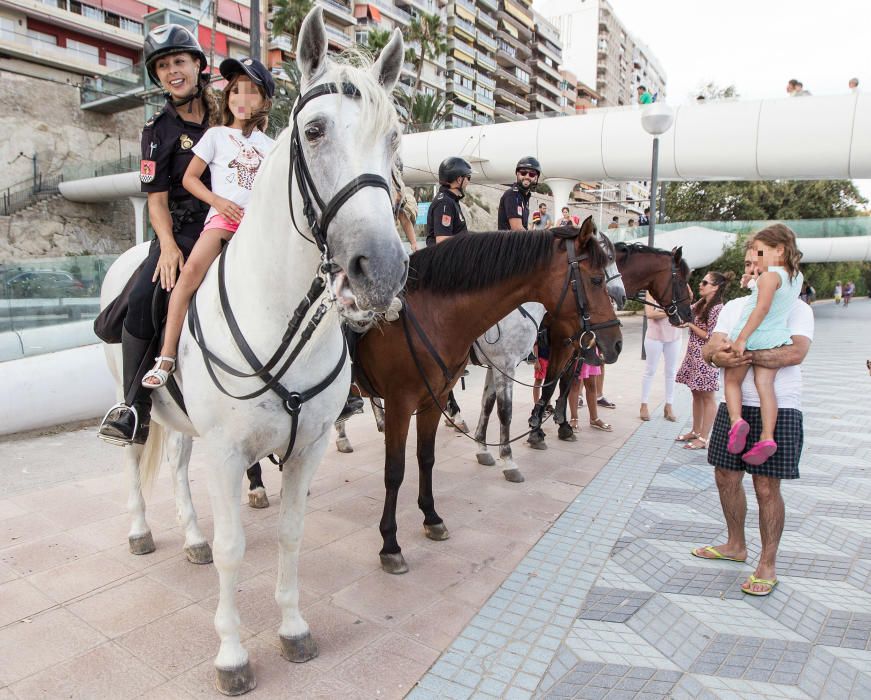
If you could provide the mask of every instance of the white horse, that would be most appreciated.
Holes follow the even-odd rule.
[[[317,647],[300,612],[297,573],[307,489],[329,440],[330,429],[347,396],[351,376],[338,314],[326,312],[332,306],[357,323],[386,308],[405,283],[408,259],[394,230],[388,180],[401,134],[390,96],[401,69],[404,45],[398,29],[378,59],[369,69],[336,63],[327,57],[327,39],[321,9],[312,10],[302,24],[297,50],[303,85],[291,127],[284,131],[261,168],[243,222],[224,254],[226,298],[246,342],[257,358],[250,363],[230,332],[219,294],[219,274],[213,265],[197,294],[197,313],[201,326],[200,340],[218,360],[212,370],[227,391],[238,396],[264,388],[265,375],[241,377],[225,372],[221,362],[249,375],[273,353],[299,304],[318,274],[327,278],[306,313],[304,328],[314,332],[275,387],[252,400],[238,400],[221,392],[211,378],[198,343],[186,327],[180,340],[177,379],[183,390],[188,415],[183,414],[164,388],[154,392],[151,431],[145,446],[131,446],[124,452],[130,477],[131,549],[136,554],[154,550],[140,485],[155,474],[162,458],[174,469],[179,515],[185,529],[185,548],[191,560],[205,562],[211,559],[208,544],[197,526],[186,476],[193,434],[207,439],[222,458],[209,469],[209,486],[214,519],[214,560],[221,588],[214,622],[221,644],[215,661],[218,689],[225,694],[243,694],[256,684],[239,632],[240,618],[235,598],[236,581],[246,546],[240,513],[242,478],[247,466],[272,453],[285,454],[279,524],[279,560],[276,599],[283,613],[279,633],[285,658],[303,662],[317,656]],[[144,257],[146,247],[139,246],[121,256],[106,275],[101,302],[112,300]],[[118,345],[106,347],[109,364],[120,386],[121,353]],[[329,255],[323,255],[314,241],[324,235]],[[312,327],[312,318],[320,314],[323,321]]]
[[[486,434],[491,412],[495,403],[500,426],[499,459],[505,479],[510,482],[524,482],[524,477],[514,461],[509,441],[513,406],[513,386],[515,382],[515,370],[532,352],[540,325],[545,313],[544,307],[537,303],[525,303],[505,317],[476,341],[472,349],[481,363],[487,367],[479,418],[474,437],[478,445],[477,459],[480,465],[492,466],[496,463],[486,444]],[[608,293],[621,310],[625,304],[627,295],[617,266],[615,252],[612,242],[599,231],[599,241],[609,260],[609,265],[605,269]]]

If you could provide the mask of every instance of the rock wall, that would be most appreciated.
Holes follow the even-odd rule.
[[[65,168],[102,162],[133,154],[139,155],[140,132],[144,121],[144,107],[110,115],[86,111],[80,108],[79,88],[73,85],[21,75],[0,70],[0,133],[4,134],[0,142],[0,191],[32,177],[33,167],[31,158],[35,152],[39,171],[47,176],[60,174]]]
[[[497,216],[499,201],[506,187],[491,185],[472,185],[467,188],[466,195],[462,201],[461,205],[467,214],[467,224],[470,231],[492,231],[497,229]],[[553,198],[545,195],[533,194],[530,200],[530,212],[534,211],[538,206],[540,202],[547,202],[549,212],[553,215]]]
[[[135,238],[133,205],[126,199],[98,204],[85,204],[68,201],[60,195],[56,195],[8,217],[0,217],[0,263],[39,257],[55,257],[67,255],[110,254],[120,253],[133,245]]]

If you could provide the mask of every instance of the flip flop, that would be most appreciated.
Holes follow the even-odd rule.
[[[762,464],[777,452],[777,443],[771,440],[766,440],[755,443],[741,458],[746,463],[751,465],[758,466]]]
[[[746,559],[738,559],[721,554],[714,546],[704,546],[690,551],[692,555],[698,558],[712,560],[723,560],[741,563],[746,562]],[[696,553],[699,551],[706,551],[714,556],[706,556]]]
[[[750,429],[749,423],[743,419],[739,419],[730,429],[728,435],[727,451],[731,454],[741,454],[744,450],[746,446],[746,442]]]
[[[771,580],[759,578],[752,573],[742,585],[741,588],[745,594],[760,597],[768,596],[772,592],[779,582],[776,578]],[[751,586],[754,584],[759,584],[768,587],[767,590],[761,591],[752,591],[747,588],[748,584]]]
[[[680,435],[674,440],[677,442],[687,442],[693,440],[699,435],[691,430],[690,432]]]

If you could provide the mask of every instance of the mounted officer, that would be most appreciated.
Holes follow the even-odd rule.
[[[528,156],[519,160],[515,168],[516,181],[501,197],[498,210],[497,230],[524,230],[528,229],[529,213],[529,202],[532,190],[538,182],[541,172],[540,162],[534,156]]]
[[[140,177],[141,190],[147,194],[149,218],[156,235],[146,259],[131,284],[128,305],[121,334],[123,370],[124,401],[112,407],[104,419],[99,431],[101,437],[115,444],[144,443],[148,435],[151,405],[150,391],[139,385],[154,352],[160,329],[155,327],[152,305],[156,295],[160,300],[172,290],[181,269],[203,227],[208,208],[183,188],[182,178],[193,156],[192,149],[218,114],[210,108],[207,96],[209,80],[206,57],[198,41],[190,31],[180,25],[168,24],[157,27],[150,32],[144,44],[146,70],[152,82],[165,90],[166,104],[146,122],[142,132]],[[200,179],[210,188],[208,168]]]
[[[426,245],[430,247],[449,237],[468,232],[467,225],[459,203],[465,194],[465,189],[471,180],[472,172],[471,164],[459,157],[449,157],[440,163],[438,175],[440,187],[428,211],[426,231]]]

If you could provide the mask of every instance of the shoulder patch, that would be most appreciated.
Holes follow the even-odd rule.
[[[445,214],[441,216],[441,224],[446,227],[451,225],[452,219],[451,215]]]

